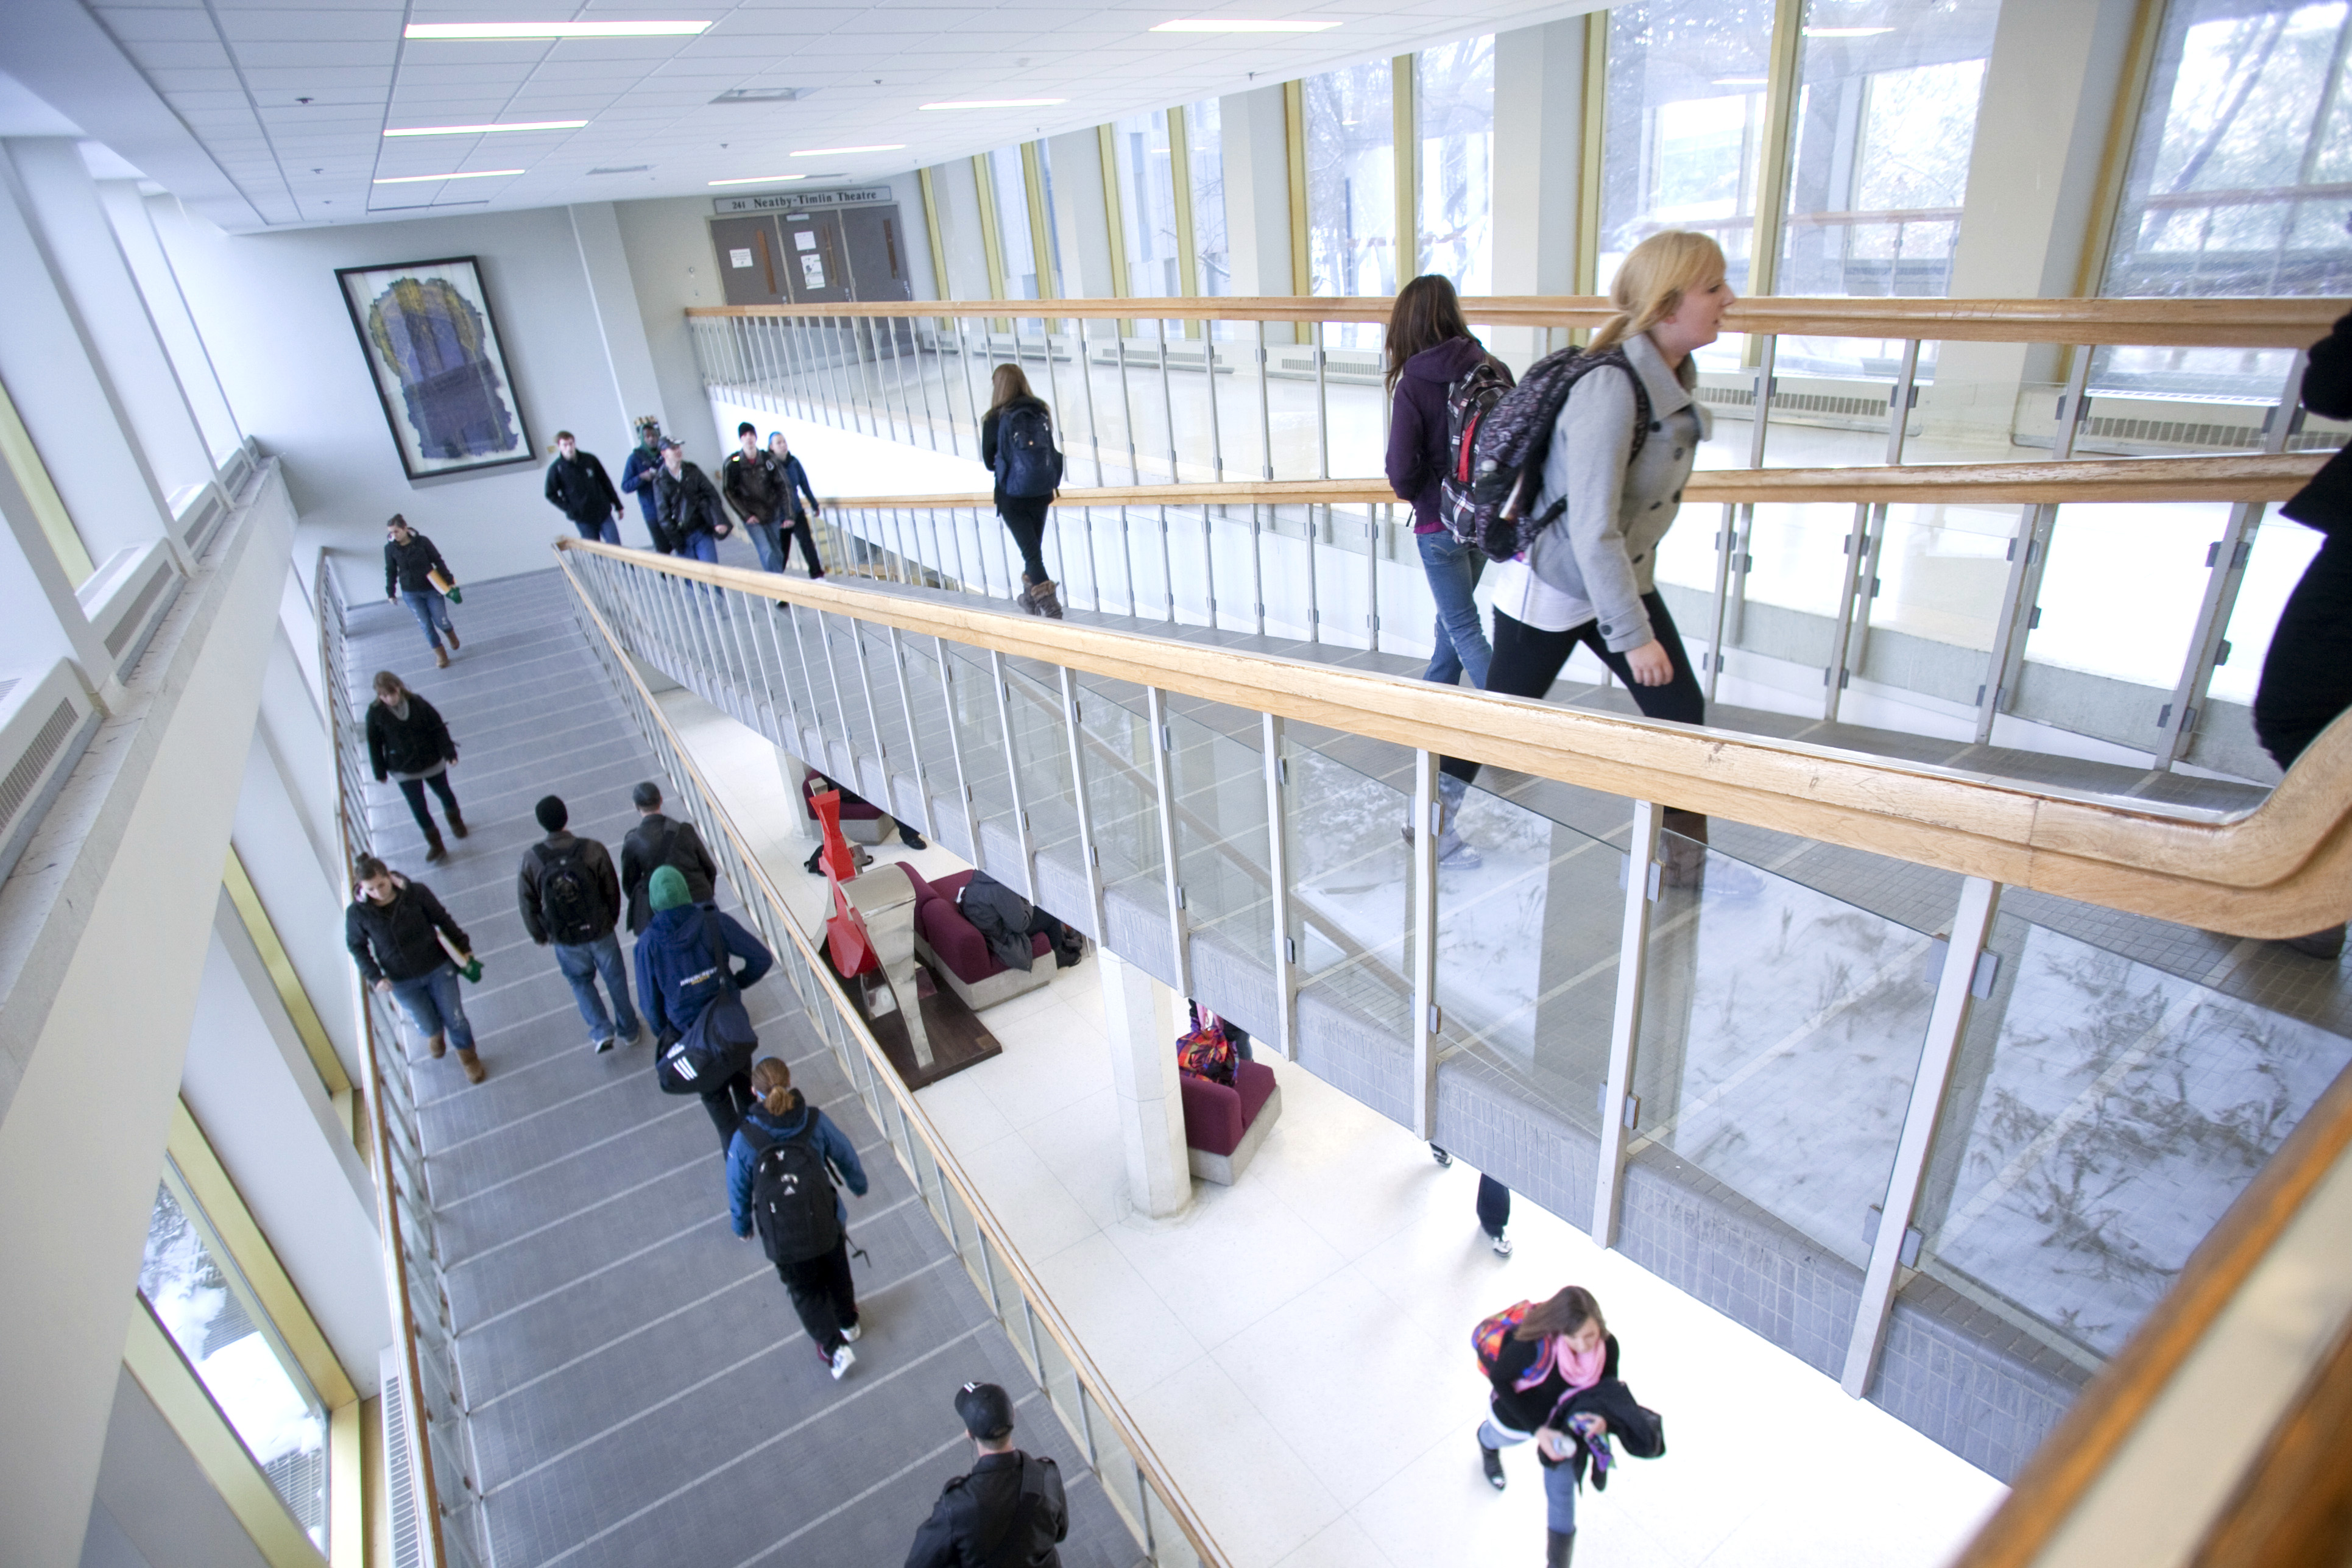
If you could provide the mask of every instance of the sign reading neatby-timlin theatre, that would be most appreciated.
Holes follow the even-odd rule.
[[[714,214],[720,216],[738,214],[846,207],[895,203],[896,192],[887,186],[730,196],[713,198]]]

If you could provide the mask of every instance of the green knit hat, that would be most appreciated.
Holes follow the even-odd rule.
[[[676,867],[666,865],[656,870],[648,881],[648,894],[651,909],[656,912],[689,904],[692,900],[685,876]]]

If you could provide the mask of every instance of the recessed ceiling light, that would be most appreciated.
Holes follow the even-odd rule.
[[[518,132],[533,132],[576,129],[589,124],[586,119],[533,122],[514,122],[387,129],[383,133],[386,138]]]
[[[609,175],[646,172],[652,169],[653,165],[648,163],[644,164],[623,166],[602,166],[590,168],[585,174],[590,176]]]
[[[1168,33],[1308,33],[1327,30],[1340,25],[1333,21],[1250,20],[1216,18],[1177,19],[1158,25],[1149,30]]]
[[[929,103],[919,106],[922,111],[1037,107],[1059,105],[1069,100],[1062,98],[1023,98],[947,101]]]
[[[1821,38],[1850,38],[1873,37],[1895,31],[1892,26],[1807,26],[1802,29],[1804,37]]]
[[[381,185],[472,178],[520,176],[526,172],[520,169],[489,171],[472,171],[404,176],[377,178],[372,183]]]
[[[860,146],[847,146],[794,151],[789,154],[794,157],[824,156],[904,150],[906,144],[876,144]]]
[[[711,186],[724,186],[804,180],[810,176],[802,174],[774,175],[709,181],[708,184]]]
[[[710,100],[711,104],[743,104],[794,101],[814,90],[792,87],[765,87],[761,88],[739,88],[723,92]]]
[[[404,27],[404,37],[410,39],[486,40],[696,37],[713,24],[709,20],[683,20],[676,21],[615,21],[438,23],[411,23]]]

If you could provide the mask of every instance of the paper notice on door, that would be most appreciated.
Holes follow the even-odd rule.
[[[817,254],[804,253],[799,257],[803,270],[804,284],[810,289],[822,289],[827,287],[823,260]]]
[[[793,232],[795,249],[799,251],[809,251],[814,249],[815,244],[814,233],[804,229]]]
[[[735,268],[749,268],[754,265],[753,252],[749,248],[733,248],[729,251],[730,266]]]

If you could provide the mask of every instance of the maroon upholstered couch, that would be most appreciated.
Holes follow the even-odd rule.
[[[1246,1060],[1236,1063],[1235,1083],[1232,1088],[1190,1073],[1180,1074],[1189,1160],[1192,1175],[1222,1184],[1231,1184],[1250,1162],[1280,1114],[1280,1091],[1275,1073],[1265,1064]]]
[[[839,809],[840,825],[845,838],[852,843],[873,845],[881,843],[895,826],[880,807],[862,799],[851,800],[845,792]],[[813,799],[820,774],[806,773],[802,784],[805,812],[812,822],[818,820]]]
[[[917,955],[975,1012],[1048,984],[1055,971],[1051,942],[1042,933],[1033,938],[1033,954],[1037,961],[1026,973],[1003,964],[990,949],[984,937],[961,913],[954,900],[974,873],[966,869],[932,883],[903,861],[900,866],[917,890],[915,925]]]

